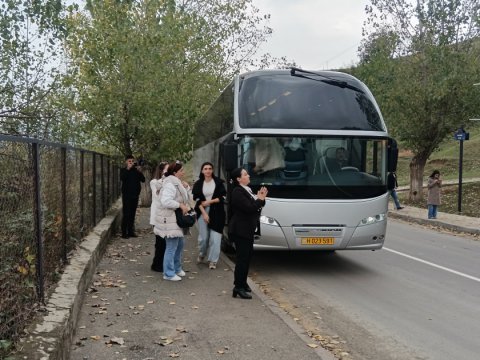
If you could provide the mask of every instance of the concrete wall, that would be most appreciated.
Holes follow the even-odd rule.
[[[57,285],[46,306],[46,314],[37,318],[28,330],[28,336],[22,339],[18,345],[19,351],[13,358],[17,359],[48,360],[63,360],[68,359],[78,317],[84,297],[85,292],[91,282],[97,266],[103,255],[110,238],[114,235],[120,224],[121,218],[121,200],[118,200],[112,207],[107,214],[99,223],[83,240],[71,258],[70,263],[65,268],[60,280]]]

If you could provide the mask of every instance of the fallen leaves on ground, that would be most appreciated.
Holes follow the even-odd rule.
[[[124,339],[122,338],[116,337],[112,337],[112,338],[108,340],[110,341],[105,342],[108,346],[110,343],[110,345],[114,344],[119,345],[123,345],[124,343]]]

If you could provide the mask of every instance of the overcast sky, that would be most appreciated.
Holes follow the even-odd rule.
[[[267,52],[276,57],[286,56],[289,60],[293,60],[304,69],[332,69],[350,66],[358,61],[357,50],[361,40],[362,25],[366,18],[365,5],[370,2],[367,0],[253,0],[253,4],[263,12],[271,14],[270,25],[274,32],[265,45],[260,49],[260,53]]]

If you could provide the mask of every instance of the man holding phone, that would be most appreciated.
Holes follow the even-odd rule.
[[[137,206],[138,206],[139,196],[141,189],[141,182],[145,182],[145,177],[141,171],[141,167],[137,166],[135,159],[131,154],[125,157],[125,167],[120,170],[120,179],[122,183],[122,203],[123,205],[121,229],[122,233],[122,238],[137,237],[134,230],[135,218]]]

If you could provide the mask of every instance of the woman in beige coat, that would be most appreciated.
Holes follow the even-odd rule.
[[[428,191],[428,197],[427,201],[428,209],[428,219],[436,219],[437,215],[437,209],[441,202],[440,198],[441,196],[441,191],[442,181],[440,178],[440,173],[438,170],[434,170],[428,179],[428,185],[427,183]]]
[[[175,213],[175,209],[180,208],[184,214],[190,210],[189,201],[190,201],[188,185],[181,180],[185,174],[182,162],[176,161],[168,165],[168,169],[165,176],[156,206],[154,221],[154,234],[164,238],[166,243],[163,264],[164,280],[179,281],[186,275],[182,268],[182,259],[184,244],[184,230],[177,225]]]

